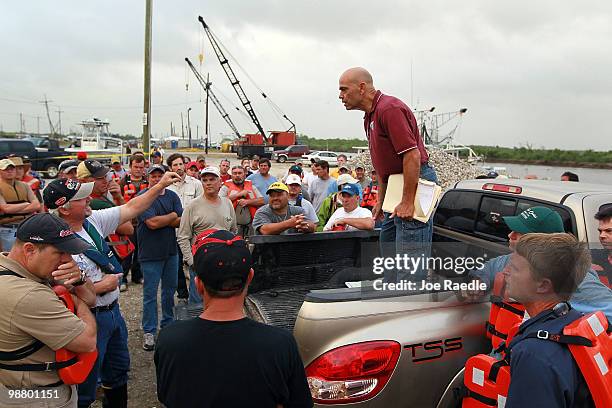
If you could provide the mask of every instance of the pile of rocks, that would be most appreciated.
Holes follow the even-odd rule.
[[[444,189],[461,180],[472,179],[479,175],[485,174],[484,170],[478,167],[472,165],[454,156],[447,153],[440,149],[433,148],[428,150],[429,156],[429,163],[435,168],[438,178],[438,184]],[[372,164],[369,152],[364,152],[354,156],[348,163],[353,168],[359,165],[365,168],[368,173],[372,170]]]

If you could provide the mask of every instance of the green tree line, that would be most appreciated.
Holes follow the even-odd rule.
[[[516,147],[512,148],[495,146],[485,146],[473,145],[472,148],[477,154],[482,156],[488,161],[502,161],[506,160],[519,161],[565,162],[584,163],[597,163],[608,164],[612,163],[612,151],[576,150],[546,149],[536,149],[525,147]]]

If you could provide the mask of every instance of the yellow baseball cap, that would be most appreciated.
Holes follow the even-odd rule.
[[[269,195],[271,191],[280,191],[289,192],[288,188],[284,183],[280,182],[273,182],[268,188],[266,192],[266,194],[268,194]]]

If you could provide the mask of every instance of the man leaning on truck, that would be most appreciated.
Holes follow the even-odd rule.
[[[536,206],[528,209],[516,216],[507,216],[502,218],[511,230],[509,236],[509,247],[514,251],[519,239],[527,233],[559,233],[564,232],[563,221],[557,212],[549,208],[541,206]],[[593,269],[589,269],[570,299],[572,305],[578,312],[587,313],[599,310],[603,311],[609,319],[612,319],[612,291],[601,282]],[[511,254],[506,254],[492,259],[486,262],[483,268],[469,272],[470,276],[482,282],[486,283],[488,288],[492,287],[496,276],[506,268],[510,261]],[[476,300],[485,295],[486,291],[469,291],[463,294],[470,300]]]

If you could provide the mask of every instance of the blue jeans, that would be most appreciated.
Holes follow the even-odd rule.
[[[6,252],[10,251],[16,239],[15,235],[17,228],[16,226],[12,226],[8,227],[0,226],[0,246],[2,251]]]
[[[115,304],[112,309],[95,312],[97,328],[97,344],[98,358],[91,372],[85,381],[78,386],[79,407],[88,407],[95,401],[97,384],[99,376],[103,386],[112,389],[127,384],[130,365],[130,358],[128,348],[128,332],[118,304]]]
[[[188,303],[191,304],[203,303],[203,301],[200,295],[197,291],[197,289],[195,283],[195,272],[193,268],[193,266],[192,265],[189,269],[190,280],[189,285],[189,292]]]
[[[156,334],[158,324],[157,301],[157,294],[159,285],[161,279],[161,300],[162,312],[161,329],[173,321],[174,294],[177,287],[177,281],[178,255],[173,255],[164,260],[158,261],[142,261],[141,264],[144,280],[143,289],[143,305],[142,326],[145,333]]]
[[[380,238],[381,252],[384,257],[394,257],[398,254],[402,255],[406,254],[409,257],[426,259],[430,254],[433,229],[433,216],[426,224],[416,220],[406,221],[398,217],[390,218],[391,213],[385,212],[383,221],[381,227]],[[405,270],[391,271],[385,275],[385,279],[391,281],[399,281],[403,279],[418,280],[426,279],[427,269],[419,266],[414,272]],[[437,182],[437,177],[434,169],[428,164],[423,164],[420,169],[420,178],[431,181]]]

